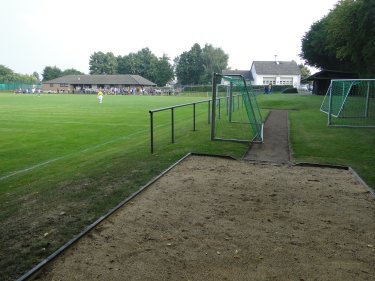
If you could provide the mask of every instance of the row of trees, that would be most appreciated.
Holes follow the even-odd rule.
[[[304,36],[302,40],[302,53],[299,55],[305,60],[308,65],[320,68],[353,72],[358,73],[362,76],[375,76],[375,0],[342,0],[337,3],[335,7],[329,14],[313,24],[310,29]]]
[[[179,57],[175,58],[175,70],[176,76],[179,82],[184,85],[189,84],[206,84],[211,82],[213,72],[221,73],[222,69],[227,69],[229,56],[220,48],[215,48],[210,44],[206,44],[202,50],[199,44],[194,44],[190,50],[182,53]]]
[[[0,65],[0,84],[13,84],[17,83],[26,84],[37,84],[39,81],[39,74],[35,71],[32,75],[22,74],[15,73],[14,71],[3,65]]]
[[[112,52],[105,53],[101,52],[96,52],[90,56],[89,66],[90,74],[134,74],[139,75],[163,87],[168,82],[174,78],[173,66],[169,62],[169,58],[165,55],[159,58],[151,52],[147,47],[135,53],[131,53],[127,55],[115,57]]]
[[[44,68],[43,73],[43,81],[47,81],[60,77],[68,75],[74,75],[85,74],[73,68],[67,69],[62,71],[61,69],[55,66],[51,67],[52,66],[48,66]]]
[[[115,57],[111,52],[106,53],[100,52],[96,52],[90,56],[90,74],[138,74],[152,81],[161,86],[172,80],[175,76],[180,84],[203,84],[211,82],[213,72],[221,72],[222,69],[226,69],[228,64],[228,55],[220,48],[215,48],[210,44],[206,44],[202,50],[199,44],[194,44],[190,50],[183,53],[174,59],[174,66],[169,62],[169,58],[165,55],[159,58],[152,53],[147,47],[135,53],[131,53],[127,55]]]
[[[210,44],[206,44],[202,49],[199,44],[194,44],[190,50],[183,53],[174,59],[174,64],[170,64],[170,59],[166,54],[159,58],[150,51],[149,48],[144,48],[138,52],[116,57],[112,52],[102,53],[104,52],[96,52],[90,56],[89,65],[90,74],[134,74],[142,76],[162,87],[176,77],[180,84],[206,84],[211,82],[213,72],[220,72],[228,67],[228,55],[220,48],[215,48]],[[43,82],[67,75],[76,74],[84,74],[76,69],[70,69],[62,70],[55,66],[48,66],[43,69]]]

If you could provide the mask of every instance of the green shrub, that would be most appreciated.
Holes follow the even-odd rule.
[[[289,93],[298,93],[298,92],[297,88],[288,88],[284,90],[281,92],[286,94]]]

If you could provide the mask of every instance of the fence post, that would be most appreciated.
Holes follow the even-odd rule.
[[[193,131],[197,130],[196,129],[196,103],[193,103]]]
[[[154,150],[154,145],[153,130],[153,112],[151,111],[149,111],[150,115],[150,126],[151,142],[151,154],[153,154]]]
[[[365,118],[368,118],[369,116],[369,106],[370,98],[369,100],[370,96],[370,85],[371,81],[368,81],[367,90],[366,100],[365,109]]]
[[[232,122],[232,118],[233,102],[232,104],[233,100],[233,92],[232,87],[233,89],[233,84],[234,83],[230,82],[229,93],[229,122]]]
[[[333,82],[332,80],[329,88],[329,102],[328,117],[328,126],[332,125],[331,124],[332,104],[332,86]]]
[[[220,119],[221,115],[221,100],[219,97],[218,102],[218,119]]]
[[[212,142],[215,138],[215,125],[216,107],[216,73],[213,74],[212,83],[212,102],[211,127],[211,140]],[[209,104],[210,106],[210,103]]]
[[[171,108],[171,125],[172,141],[172,145],[174,142],[174,108]]]
[[[211,102],[212,101],[208,100],[208,124],[210,124],[210,120],[211,106]]]

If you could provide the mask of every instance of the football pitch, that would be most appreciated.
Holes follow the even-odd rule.
[[[154,155],[150,154],[150,123],[149,110],[208,99],[200,97],[135,96],[105,96],[103,104],[99,104],[95,95],[19,95],[2,93],[0,97],[0,202],[1,246],[8,251],[1,251],[0,261],[1,274],[20,273],[34,264],[41,258],[55,250],[108,210],[113,207],[187,153],[192,151],[205,153],[228,154],[239,158],[246,151],[247,145],[228,143],[214,143],[210,141],[210,129],[207,119],[207,103],[196,105],[196,131],[193,131],[192,107],[175,108],[175,144],[171,144],[171,111],[154,113]],[[6,257],[10,250],[13,254],[13,258]]]
[[[171,110],[154,113],[154,154],[150,154],[150,121],[149,110],[197,101],[206,100],[207,96],[200,97],[148,96],[104,96],[103,104],[99,104],[95,95],[59,95],[53,94],[31,95],[0,93],[0,280],[12,280],[18,277],[60,247],[109,210],[189,152],[229,155],[240,159],[248,148],[246,144],[210,141],[210,130],[207,103],[197,104],[196,109],[196,131],[193,131],[193,108],[189,106],[174,109],[174,135],[175,143],[171,145]],[[271,94],[257,96],[263,117],[273,108],[288,110],[290,138],[294,161],[328,164],[339,164],[353,167],[371,187],[375,187],[375,133],[374,129],[327,128],[327,116],[319,111],[323,97],[316,96]]]

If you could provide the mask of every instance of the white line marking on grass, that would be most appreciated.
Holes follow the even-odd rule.
[[[89,147],[80,151],[79,151],[63,156],[48,160],[38,164],[29,167],[24,169],[12,172],[10,174],[0,177],[0,181],[1,181],[14,176],[31,171],[38,168],[52,163],[60,160],[68,158],[80,153],[86,153],[87,151],[94,150],[98,148],[102,147],[111,143],[114,143],[121,140],[132,139],[130,138],[138,134],[143,133],[150,130],[140,130],[142,131],[135,132],[129,135],[120,137],[100,144]],[[155,128],[163,127],[168,125],[159,125],[154,127]]]
[[[18,174],[27,172],[37,168],[54,162],[60,160],[64,158],[66,158],[66,156],[61,156],[63,157],[60,157],[43,162],[32,166],[24,169],[12,172],[9,174],[0,178],[0,180],[3,180]]]

